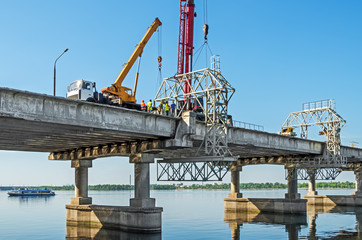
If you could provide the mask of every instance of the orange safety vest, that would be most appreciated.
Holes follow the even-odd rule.
[[[141,104],[141,110],[143,110],[141,111],[146,110],[146,105],[143,101]]]

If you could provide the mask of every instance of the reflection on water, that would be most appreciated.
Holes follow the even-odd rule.
[[[228,222],[231,229],[231,240],[239,240],[242,233],[240,233],[240,228],[243,224],[254,223],[268,224],[277,225],[284,225],[285,229],[288,233],[289,239],[298,239],[298,232],[302,225],[307,225],[307,219],[305,215],[280,214],[264,213],[253,213],[241,212],[235,213],[225,212],[225,218],[224,220]]]
[[[301,239],[318,239],[322,236],[324,236],[324,239],[361,239],[362,207],[333,206],[317,206],[307,205],[307,211],[309,223],[309,232],[308,236],[301,236],[300,240]],[[354,216],[356,220],[355,226],[343,227],[339,227],[339,229],[318,229],[317,218],[323,214],[329,214],[328,224],[333,226],[336,221],[342,223],[344,222],[338,217],[349,215]]]
[[[102,228],[97,228],[91,227],[93,228],[79,226],[75,226],[67,225],[67,229],[66,230],[67,232],[66,239],[79,240],[90,239],[94,240],[117,239],[121,239],[144,240],[161,240],[161,233],[145,234],[125,232],[117,230],[108,229]]]
[[[307,205],[307,215],[278,214],[266,213],[253,213],[241,212],[235,213],[225,212],[225,216],[224,220],[228,223],[231,230],[231,239],[236,240],[243,239],[243,224],[260,224],[277,226],[275,225],[283,226],[288,234],[288,240],[303,239],[313,240],[322,239],[362,239],[362,207],[323,206]],[[343,222],[343,216],[354,216],[356,220],[354,227]],[[318,226],[318,217],[323,215],[325,215],[321,222],[321,226]],[[306,229],[306,232],[301,230]]]
[[[74,196],[74,191],[58,191],[55,196],[37,197],[8,197],[7,192],[0,190],[0,239],[24,239],[35,240],[62,239],[66,238],[71,239],[160,239],[173,240],[196,239],[214,240],[225,239],[241,239],[245,240],[264,239],[282,240],[287,239],[360,239],[362,224],[362,208],[332,207],[308,207],[307,215],[301,216],[295,216],[275,214],[250,214],[246,215],[236,214],[225,215],[224,208],[224,198],[230,191],[201,191],[196,190],[190,191],[151,191],[151,196],[157,199],[157,205],[164,207],[162,230],[162,234],[136,234],[104,229],[90,229],[78,227],[66,227],[66,210],[64,206],[69,203],[70,198]],[[129,193],[120,191],[109,192],[99,191],[89,191],[94,203],[106,205],[129,205]],[[245,195],[257,198],[263,198],[284,197],[285,189],[280,190],[262,190],[246,191]],[[321,190],[321,194],[336,195],[348,195],[352,190]]]
[[[21,204],[37,203],[45,204],[52,200],[55,197],[53,196],[8,196],[9,201],[19,202]]]

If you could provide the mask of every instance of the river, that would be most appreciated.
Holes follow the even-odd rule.
[[[171,191],[151,191],[151,197],[156,198],[156,205],[163,208],[163,228],[161,234],[141,235],[103,229],[85,229],[66,226],[66,214],[65,205],[70,203],[70,198],[74,195],[74,191],[56,191],[56,195],[52,197],[8,197],[6,191],[0,191],[0,239],[67,239],[78,239],[72,237],[86,234],[83,239],[197,239],[359,239],[360,231],[362,224],[362,208],[333,207],[327,208],[308,208],[308,215],[304,216],[265,214],[224,214],[224,205],[223,200],[227,195],[229,191],[211,190],[173,190]],[[93,204],[116,205],[129,205],[129,199],[133,193],[125,191],[89,191],[89,195],[93,198]],[[241,190],[243,197],[278,198],[283,198],[286,190]],[[319,194],[338,195],[348,195],[354,190],[318,190]],[[301,195],[305,194],[305,190],[300,190]]]

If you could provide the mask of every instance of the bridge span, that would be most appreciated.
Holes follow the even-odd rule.
[[[83,222],[131,230],[151,232],[161,230],[161,208],[155,206],[155,199],[150,198],[149,179],[149,164],[154,162],[154,158],[175,158],[187,160],[194,157],[204,139],[206,128],[204,123],[196,120],[195,114],[191,112],[184,113],[181,119],[112,106],[73,100],[11,89],[0,88],[0,111],[1,125],[0,150],[43,152],[49,152],[49,160],[70,160],[75,172],[75,196],[67,207],[67,222],[71,224]],[[305,200],[302,200],[297,192],[297,177],[289,164],[291,159],[322,155],[326,143],[259,131],[233,127],[229,127],[227,138],[229,148],[233,155],[238,157],[229,170],[231,174],[231,192],[225,200],[226,210],[237,211],[244,208],[262,211],[305,212]],[[130,206],[122,207],[92,205],[92,199],[88,195],[88,168],[92,166],[92,160],[110,156],[127,156],[130,162],[135,164],[135,197],[130,200]],[[239,180],[242,167],[250,164],[282,164],[288,169],[288,192],[282,201],[272,203],[268,200],[252,200],[243,198],[239,190]],[[356,193],[349,202],[362,205],[362,149],[341,146],[341,155],[348,158],[348,170],[355,171],[356,177]],[[315,202],[325,202],[325,198],[316,200],[317,195],[312,179],[308,196]]]

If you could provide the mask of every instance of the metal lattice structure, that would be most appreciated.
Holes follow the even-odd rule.
[[[299,112],[295,112],[290,114],[284,123],[281,129],[281,134],[293,136],[294,129],[299,128],[301,138],[307,139],[308,135],[308,128],[312,126],[318,126],[321,130],[318,134],[326,136],[326,148],[322,157],[317,157],[298,159],[292,161],[291,164],[295,165],[299,170],[298,176],[302,179],[305,179],[305,176],[309,176],[310,169],[314,169],[317,176],[321,179],[335,179],[341,171],[340,169],[346,166],[347,162],[347,158],[342,156],[340,151],[341,145],[340,135],[341,129],[345,124],[346,122],[335,110],[335,100],[323,100],[321,101],[311,102],[303,104],[303,110]]]
[[[220,71],[220,64],[219,57],[217,56],[212,58],[212,63],[213,69],[208,68],[188,73],[177,75],[170,78],[164,79],[155,97],[155,102],[175,102],[176,106],[176,116],[180,118],[183,112],[192,110],[200,113],[200,116],[204,121],[207,128],[204,140],[195,156],[203,160],[198,162],[206,162],[212,164],[202,164],[202,166],[197,166],[193,164],[194,169],[212,166],[224,166],[224,162],[212,159],[222,159],[225,157],[233,157],[228,147],[227,138],[227,127],[232,124],[228,118],[228,104],[235,91],[228,81],[223,77]],[[175,164],[175,162],[167,162],[159,160],[159,164]],[[183,86],[186,84],[190,86],[190,91],[186,92]],[[179,159],[183,163],[188,160]],[[177,169],[171,166],[167,169]],[[200,180],[205,181],[199,174]],[[216,169],[208,169],[212,172]],[[190,168],[181,168],[187,170]],[[232,161],[236,161],[235,157]],[[178,177],[182,177],[182,174]]]
[[[158,162],[157,167],[157,171],[158,181],[222,181],[223,178],[229,170],[233,163],[235,163],[234,159],[214,159],[211,161],[205,162],[205,160],[198,158],[193,159],[187,159],[187,162],[181,162],[180,159],[166,159]]]
[[[314,179],[315,180],[335,180],[336,178],[342,171],[340,168],[324,168],[320,169],[310,168],[298,168],[297,175],[297,179],[304,180]],[[288,179],[288,174],[292,173],[286,170],[285,173],[285,179]]]

